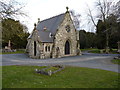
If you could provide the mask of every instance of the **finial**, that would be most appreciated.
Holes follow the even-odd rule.
[[[40,18],[38,18],[38,23],[40,23]]]
[[[36,30],[36,23],[34,23],[34,30]]]
[[[36,27],[36,23],[34,23],[34,27]]]
[[[68,11],[68,9],[70,8],[66,7],[67,13]]]

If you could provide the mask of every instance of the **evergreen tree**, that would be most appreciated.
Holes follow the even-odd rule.
[[[3,19],[2,22],[2,45],[3,49],[7,44],[8,46],[8,41],[11,40],[12,48],[25,48],[25,47],[27,43],[27,38],[29,34],[28,32],[24,30],[26,26],[21,24],[19,21],[15,21],[14,19],[7,18],[9,19]]]

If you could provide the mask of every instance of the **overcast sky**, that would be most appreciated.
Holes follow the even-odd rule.
[[[20,21],[25,24],[27,24],[25,25],[29,28],[28,29],[30,33],[33,29],[34,25],[34,23],[37,23],[37,19],[40,18],[40,20],[43,20],[56,15],[66,12],[66,6],[70,7],[69,8],[69,10],[76,10],[74,11],[80,14],[81,14],[81,20],[80,27],[81,29],[85,29],[87,31],[94,31],[94,28],[92,28],[92,25],[88,25],[87,22],[88,22],[87,19],[88,21],[87,12],[87,4],[94,12],[94,14],[97,13],[93,10],[95,10],[95,2],[98,0],[17,0],[19,3],[19,1],[26,4],[24,8],[23,9],[27,14],[30,17],[26,17],[20,18]]]

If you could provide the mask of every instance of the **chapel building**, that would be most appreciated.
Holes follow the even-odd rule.
[[[66,12],[56,16],[46,19],[42,21],[41,22],[39,18],[38,21],[38,23],[34,25],[34,28],[32,32],[28,38],[28,42],[26,48],[26,52],[28,53],[29,57],[33,58],[37,58],[41,59],[46,58],[58,58],[68,56],[74,56],[82,54],[80,53],[79,36],[79,31],[76,30],[73,22],[69,11],[67,6],[67,10]]]

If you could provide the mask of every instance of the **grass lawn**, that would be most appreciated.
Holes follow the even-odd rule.
[[[79,50],[84,51],[95,50],[99,50],[95,48],[87,48],[85,49],[81,49]]]
[[[3,88],[117,88],[118,86],[118,73],[104,70],[94,69],[79,67],[74,67],[66,66],[65,69],[52,75],[52,76],[43,75],[35,73],[35,71],[33,71],[37,68],[38,69],[45,68],[45,66],[17,66],[13,65],[15,66],[3,66],[2,69],[2,84]]]
[[[100,50],[98,49],[89,51],[91,53],[100,53]]]
[[[120,66],[120,59],[114,59],[111,61],[115,64],[119,64]]]
[[[88,49],[81,49],[81,51],[88,51],[90,53],[101,53],[101,50],[104,51],[106,50],[104,49],[100,49],[90,48]],[[117,49],[112,49],[112,51],[110,51],[110,54],[119,54],[117,51]],[[102,52],[104,53],[106,52]]]
[[[3,52],[1,53],[0,51],[0,54],[16,54],[21,53],[25,53],[25,50],[18,50],[15,52]]]
[[[48,67],[48,68],[44,70],[47,72],[51,70],[53,72],[59,69],[58,67]]]

